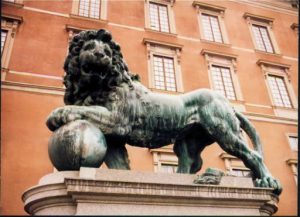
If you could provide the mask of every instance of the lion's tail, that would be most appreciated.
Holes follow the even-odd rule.
[[[237,111],[235,111],[236,115],[240,122],[241,126],[241,127],[247,134],[251,140],[254,146],[254,149],[263,157],[262,145],[260,139],[259,135],[252,124],[250,122],[243,114]]]

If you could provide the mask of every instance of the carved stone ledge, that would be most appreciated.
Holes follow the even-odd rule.
[[[32,215],[126,215],[239,215],[273,215],[277,210],[278,198],[271,193],[272,189],[254,187],[251,178],[223,176],[219,186],[212,185],[194,184],[193,181],[197,175],[175,174],[166,174],[160,173],[102,169],[86,168],[81,168],[80,171],[70,171],[58,172],[46,175],[40,181],[38,185],[29,189],[23,194],[22,198],[25,204],[25,210]]]

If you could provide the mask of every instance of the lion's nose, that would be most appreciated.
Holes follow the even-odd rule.
[[[105,56],[100,52],[95,52],[94,55],[99,58],[101,58]]]

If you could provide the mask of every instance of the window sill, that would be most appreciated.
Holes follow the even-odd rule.
[[[276,53],[272,53],[263,51],[256,49],[253,50],[257,53],[259,53],[269,55],[276,56],[277,57],[281,57],[282,55],[283,54]]]
[[[24,4],[18,3],[8,2],[2,1],[2,4],[5,5],[11,6],[19,8],[23,8],[24,6]]]
[[[175,33],[171,33],[163,32],[155,30],[149,28],[145,28],[145,31],[148,32],[156,33],[164,35],[173,37],[177,37],[177,34]]]
[[[231,44],[226,43],[222,43],[208,40],[204,39],[200,39],[201,42],[210,44],[219,45],[227,47],[231,47]]]
[[[284,107],[272,106],[275,114],[275,116],[285,118],[294,119],[292,120],[297,120],[298,118],[298,110],[294,108],[288,108]]]
[[[70,14],[70,18],[73,18],[83,20],[98,22],[101,23],[106,24],[109,22],[106,20],[99,19],[97,18],[93,18],[81,16],[73,14]]]

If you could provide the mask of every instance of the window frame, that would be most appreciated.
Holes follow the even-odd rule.
[[[156,81],[155,77],[156,73],[155,68],[155,66],[153,70],[154,78],[154,83],[155,89],[157,89],[167,91],[172,91],[177,92],[176,77],[175,69],[174,58],[169,57],[155,54],[153,54],[153,60],[154,62],[151,64],[155,65],[154,61],[155,58],[160,58],[162,61],[163,76],[164,80],[163,83],[164,89],[159,89],[156,85]],[[168,90],[167,80],[166,73],[165,61],[163,60],[167,59],[172,60],[173,68],[173,72],[172,72],[174,76],[174,80],[175,90]]]
[[[298,147],[297,145],[297,150],[293,149],[293,148],[291,144],[290,137],[297,137],[298,139],[298,134],[296,133],[286,133],[287,141],[288,139],[289,146],[292,152],[298,152]],[[299,141],[298,142],[299,144]]]
[[[274,19],[272,18],[267,17],[258,15],[256,15],[246,12],[243,16],[245,19],[248,26],[251,38],[256,52],[260,52],[273,55],[281,55],[281,53],[275,37],[275,35],[272,29],[273,27],[273,23]],[[273,49],[273,53],[261,50],[258,45],[253,32],[253,25],[260,26],[266,28],[267,32],[271,45]]]
[[[175,0],[145,0],[144,9],[145,13],[145,28],[147,31],[151,31],[164,34],[171,35],[176,35],[176,28],[174,14],[173,7],[175,3]],[[166,7],[167,7],[168,20],[169,32],[164,32],[152,29],[151,27],[150,16],[150,3],[156,4],[158,5],[162,5]]]
[[[169,145],[164,147],[156,149],[149,149],[149,152],[152,154],[153,158],[153,166],[154,172],[159,173],[166,172],[162,171],[162,166],[163,164],[167,165],[176,166],[178,167],[178,159],[176,155],[174,154],[173,149],[173,145]]]
[[[151,39],[143,38],[143,42],[146,46],[147,53],[148,73],[148,88],[154,91],[170,93],[170,94],[183,93],[184,91],[182,79],[181,66],[180,57],[181,59],[181,51],[183,46],[178,44],[174,44],[160,41],[156,41]],[[155,85],[154,76],[154,57],[155,55],[173,59],[176,86],[177,90],[176,91],[172,91],[156,89]]]
[[[14,0],[14,2],[7,0],[8,1],[3,0],[2,3],[5,4],[21,8],[24,7],[24,3],[22,2],[25,0]]]
[[[243,162],[240,159],[236,158],[236,157],[224,152],[223,152],[218,156],[223,160],[224,160],[225,167],[226,173],[225,171],[226,175],[236,176],[233,171],[233,170],[246,171],[250,171],[251,174],[251,170],[245,166]],[[253,176],[237,176],[240,177],[245,177],[249,178]]]
[[[232,100],[230,99],[228,100],[232,103],[238,103],[234,106],[240,111],[245,111],[245,106],[241,104],[243,104],[244,100],[240,85],[240,84],[237,73],[237,56],[235,55],[230,54],[222,53],[215,51],[203,49],[201,52],[202,55],[204,55],[207,64],[208,72],[209,83],[211,88],[214,89],[214,83],[212,75],[211,70],[213,66],[214,65],[222,67],[229,68],[233,85],[234,90],[235,92],[236,100]]]
[[[107,4],[108,0],[98,0],[100,1],[99,8],[100,6],[99,18],[95,18],[88,16],[88,17],[80,15],[79,14],[79,9],[80,1],[82,0],[72,0],[72,9],[70,15],[71,17],[90,20],[106,21],[107,19]],[[90,6],[89,9],[90,11]]]
[[[257,65],[259,65],[263,74],[268,93],[271,103],[271,105],[274,110],[274,112],[276,116],[288,118],[297,119],[298,115],[297,108],[298,110],[298,101],[292,85],[291,83],[290,66],[290,65],[271,62],[266,60],[260,59],[257,61]],[[291,103],[292,108],[286,107],[284,107],[276,105],[274,100],[273,97],[272,91],[269,85],[268,78],[269,75],[274,76],[282,77],[286,87]]]
[[[193,5],[196,9],[197,13],[197,17],[200,35],[200,38],[202,42],[215,43],[221,45],[230,45],[230,44],[225,24],[225,19],[224,21],[225,16],[225,12],[226,8],[224,7],[214,5],[206,3],[195,1],[194,0]],[[221,34],[222,42],[212,41],[208,39],[205,38],[204,29],[203,25],[202,24],[202,14],[206,14],[205,15],[217,17],[220,34]]]
[[[6,40],[4,45],[3,50],[1,57],[1,65],[2,69],[4,69],[8,70],[10,59],[13,47],[14,41],[16,37],[17,32],[21,23],[23,22],[23,18],[20,16],[10,15],[6,14],[2,14],[1,23],[1,29],[7,31],[7,33]]]

